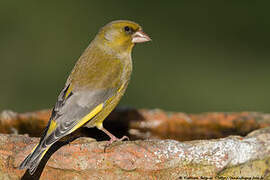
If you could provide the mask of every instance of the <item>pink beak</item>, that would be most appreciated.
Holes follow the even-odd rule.
[[[149,41],[151,41],[151,38],[145,33],[141,30],[139,30],[135,32],[132,36],[132,43],[141,43]]]

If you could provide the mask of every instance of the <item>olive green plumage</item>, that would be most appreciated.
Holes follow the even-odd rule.
[[[53,144],[61,138],[71,133],[82,126],[92,127],[96,127],[103,131],[111,137],[111,141],[119,140],[102,127],[102,122],[116,106],[124,93],[128,84],[132,70],[131,52],[135,43],[150,41],[150,38],[142,32],[142,28],[136,23],[129,21],[113,21],[102,28],[97,35],[84,52],[75,65],[65,84],[64,88],[59,95],[51,116],[50,120],[44,133],[39,143],[20,165],[20,169],[28,168],[30,173],[33,174],[42,158],[52,144]]]

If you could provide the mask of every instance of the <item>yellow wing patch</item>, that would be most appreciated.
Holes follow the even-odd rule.
[[[44,150],[44,151],[39,159],[42,159],[46,153],[50,148],[50,146],[45,149],[47,150]]]
[[[65,95],[65,100],[67,98],[72,91],[72,89],[71,85],[70,85],[67,90],[66,94]]]
[[[72,132],[77,129],[79,128],[92,118],[100,112],[103,108],[104,104],[102,103],[100,104],[94,108],[91,112],[82,118],[77,125],[76,125],[71,129],[71,133]]]
[[[57,123],[53,120],[52,120],[49,126],[49,128],[47,132],[47,134],[51,134],[51,132],[55,130]]]
[[[31,153],[33,153],[36,148],[39,144],[36,144],[32,150]]]

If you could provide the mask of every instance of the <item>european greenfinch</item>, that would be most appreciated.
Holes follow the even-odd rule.
[[[58,97],[57,101],[54,107],[48,124],[39,142],[32,151],[21,164],[19,168],[21,169],[25,168],[29,169],[30,174],[33,174],[41,160],[51,146],[61,138],[73,132],[77,129],[83,126],[90,127],[96,127],[108,135],[110,138],[109,144],[115,141],[120,141],[128,137],[125,136],[119,139],[112,134],[103,127],[103,121],[111,112],[115,108],[125,91],[129,82],[132,69],[132,64],[131,53],[135,43],[139,43],[146,42],[151,40],[149,36],[143,32],[141,26],[134,22],[125,20],[117,20],[109,23],[102,28],[83,53],[75,65],[64,86]]]

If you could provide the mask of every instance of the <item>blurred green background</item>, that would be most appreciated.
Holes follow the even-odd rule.
[[[188,0],[182,1],[111,1],[101,0],[97,1],[81,0],[36,1],[0,0],[0,110],[9,109],[21,112],[35,110],[52,107],[73,65],[95,35],[100,27],[112,20],[125,19],[136,21],[144,27],[144,31],[152,37],[153,42],[137,45],[133,51],[134,71],[127,93],[121,102],[121,106],[128,106],[140,108],[161,108],[167,110],[193,113],[211,111],[253,111],[270,112],[270,50],[270,18],[269,3],[265,1],[199,1],[193,2]]]

